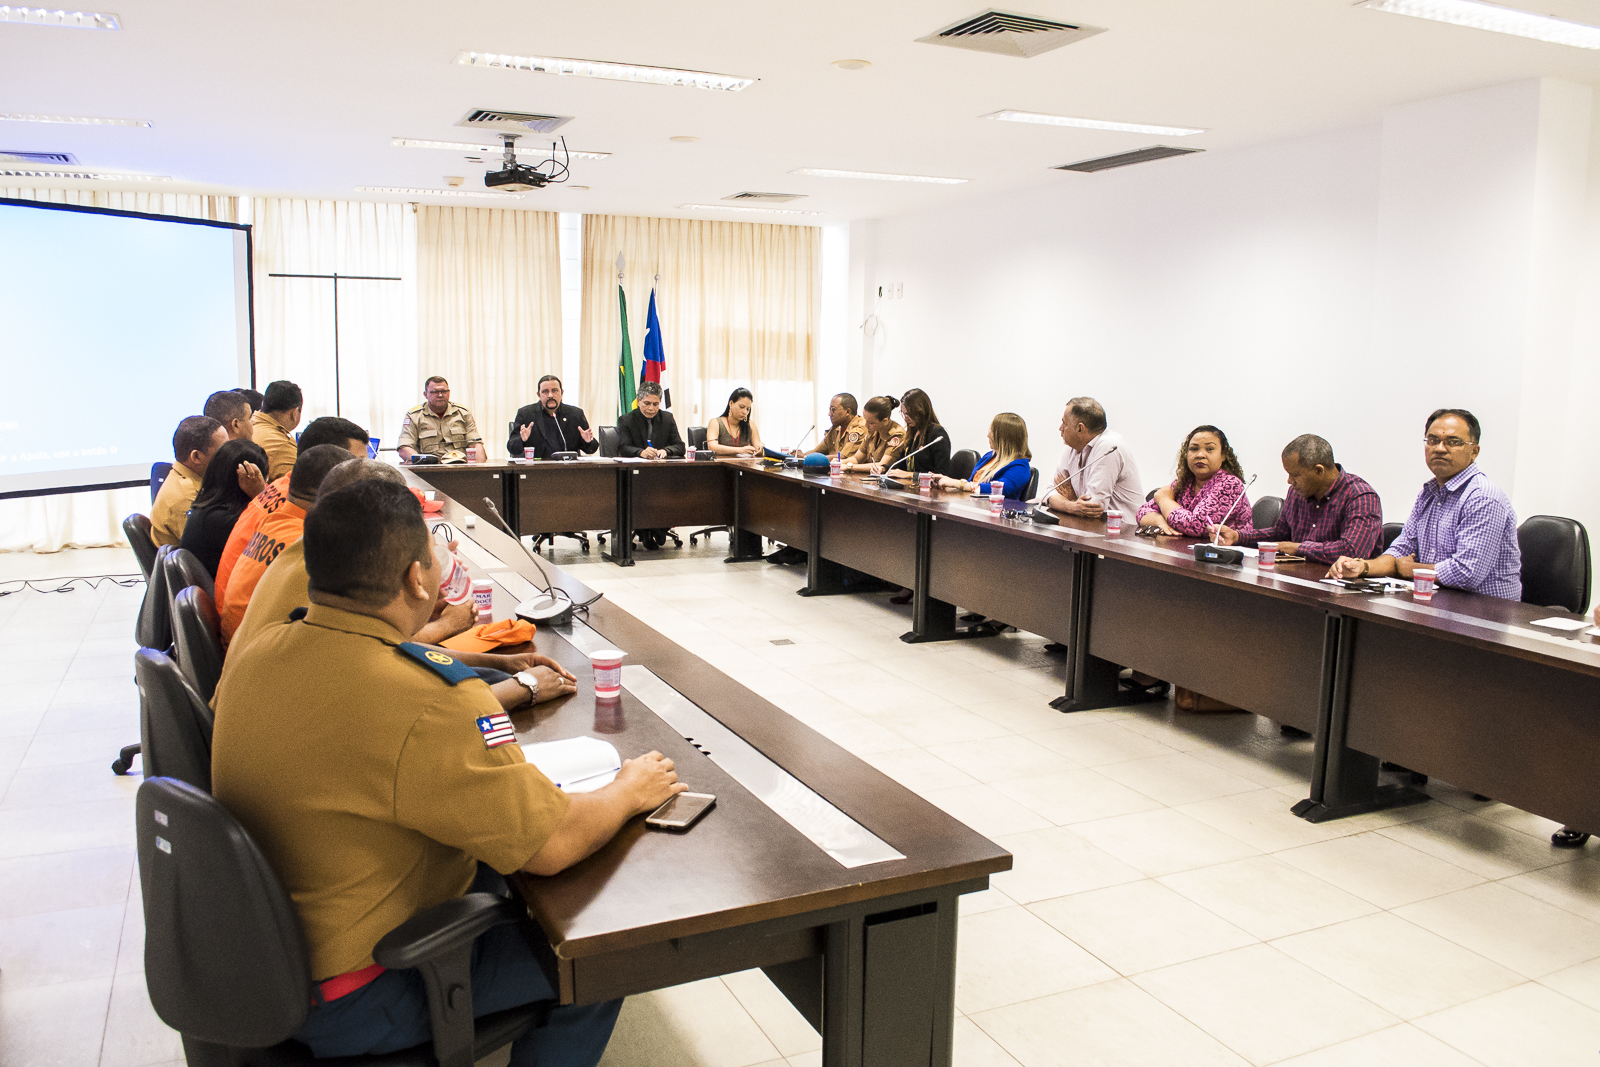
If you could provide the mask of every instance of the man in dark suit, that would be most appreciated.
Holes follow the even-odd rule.
[[[636,457],[648,460],[684,458],[686,445],[677,428],[674,415],[661,409],[662,388],[657,382],[644,382],[639,385],[636,409],[623,415],[617,423],[620,456]],[[646,549],[662,548],[667,540],[667,528],[639,529],[637,534]]]
[[[509,454],[516,457],[530,455],[534,458],[545,459],[557,452],[580,452],[592,455],[599,447],[596,435],[591,429],[582,408],[562,403],[563,391],[560,379],[553,375],[545,375],[538,381],[539,402],[519,408],[507,444]]]

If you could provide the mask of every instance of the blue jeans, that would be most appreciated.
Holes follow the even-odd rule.
[[[310,1047],[318,1058],[394,1051],[431,1041],[431,1025],[423,980],[417,970],[390,970],[356,992],[313,1007],[295,1038]],[[489,930],[474,942],[472,957],[472,991],[474,1015],[480,1016],[540,1000],[555,1001],[555,996],[521,929],[510,924]],[[511,1067],[596,1067],[611,1035],[622,1001],[618,999],[585,1006],[553,1006],[546,1024],[512,1043]],[[472,891],[506,891],[503,878],[482,866]]]

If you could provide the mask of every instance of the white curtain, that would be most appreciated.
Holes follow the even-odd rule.
[[[618,365],[621,337],[616,259],[622,253],[635,379],[640,371],[650,293],[654,287],[666,358],[665,382],[671,389],[679,427],[702,425],[721,412],[732,388],[746,385],[755,395],[752,420],[773,447],[793,445],[815,418],[814,384],[819,310],[821,229],[814,227],[599,215],[584,216],[582,343],[583,400],[592,424],[614,423],[618,412]]]
[[[69,547],[94,547],[127,544],[119,526],[122,518],[132,512],[147,512],[151,501],[146,488],[136,488],[0,500],[0,551],[56,552]],[[0,188],[0,197],[236,222],[238,209],[236,197],[110,190],[22,188]]]
[[[391,448],[404,411],[420,399],[416,354],[415,219],[411,205],[267,198],[251,198],[241,205],[242,221],[253,223],[256,359],[256,388],[283,378],[301,385],[305,398],[304,423],[321,416],[338,414],[357,423]],[[401,280],[339,280],[338,285],[338,374],[335,378],[334,282],[329,278],[272,278],[272,274],[389,276]]]
[[[558,222],[557,213],[485,208],[420,206],[417,214],[418,369],[424,377],[438,373],[450,381],[453,401],[470,409],[492,457],[504,455],[507,427],[519,406],[536,401],[536,382],[541,375],[561,372],[562,336]],[[577,403],[577,382],[567,385]]]

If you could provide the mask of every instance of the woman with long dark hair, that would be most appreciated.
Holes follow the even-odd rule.
[[[1178,452],[1175,478],[1169,486],[1162,487],[1138,511],[1138,525],[1159,527],[1166,534],[1206,537],[1209,526],[1222,523],[1228,513],[1249,515],[1251,506],[1245,495],[1242,467],[1222,430],[1206,423],[1191,430]]]
[[[197,497],[189,512],[180,547],[192,552],[214,578],[229,536],[240,514],[265,486],[264,474],[269,466],[265,451],[251,440],[239,439],[226,442],[218,450],[207,467]]]
[[[738,387],[731,393],[723,413],[707,426],[707,448],[717,455],[742,457],[763,455],[763,449],[759,432],[750,420],[753,398],[751,391],[744,387]]]
[[[926,392],[917,387],[903,394],[900,403],[907,431],[899,449],[893,449],[885,455],[881,463],[872,465],[872,473],[883,473],[886,469],[891,476],[901,480],[914,480],[919,472],[945,473],[951,454],[950,437],[940,423]],[[926,445],[926,450],[912,456]],[[904,462],[897,462],[903,457],[907,457]]]

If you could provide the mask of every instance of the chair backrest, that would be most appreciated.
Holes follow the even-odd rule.
[[[689,426],[687,430],[687,443],[696,450],[704,450],[707,439],[707,426]]]
[[[1276,523],[1281,513],[1284,502],[1283,498],[1278,496],[1264,496],[1257,499],[1252,506],[1252,526],[1258,530],[1268,530]]]
[[[1031,469],[1030,477],[1026,492],[1022,499],[1030,502],[1037,495],[1040,476],[1040,470],[1036,467]]]
[[[213,719],[210,708],[191,688],[172,659],[163,652],[141,647],[135,654],[135,674],[141,701],[141,753],[147,775],[177,778],[207,792],[211,789],[210,753]]]
[[[952,478],[967,479],[971,477],[978,458],[978,453],[970,449],[963,449],[953,452],[946,466],[945,475]]]
[[[207,705],[214,694],[223,664],[223,652],[220,640],[220,620],[211,595],[197,585],[191,585],[182,590],[173,601],[173,620],[174,648],[179,668],[188,684]]]
[[[1145,499],[1147,503],[1153,499],[1159,487],[1158,488],[1154,488],[1147,492]]]
[[[149,777],[139,787],[136,800],[136,838],[145,925],[145,981],[152,1006],[164,1023],[190,1038],[236,1048],[265,1049],[285,1041],[302,1026],[313,997],[307,946],[292,901],[249,834],[214,797],[181,781],[166,777]]]
[[[152,464],[150,475],[150,493],[153,504],[160,489],[171,469],[174,464],[167,462],[157,462]]]
[[[172,646],[171,601],[167,585],[167,571],[164,565],[165,558],[175,551],[174,546],[161,546],[156,552],[154,562],[146,583],[146,590],[136,622],[135,639],[140,646],[164,651]]]
[[[620,456],[620,437],[616,426],[599,426],[598,430],[599,444],[599,455],[606,457],[615,457]]]
[[[1561,607],[1580,615],[1587,610],[1592,580],[1592,559],[1586,528],[1575,519],[1545,515],[1535,515],[1523,522],[1517,532],[1521,554],[1522,602],[1548,607]]]
[[[1380,554],[1388,549],[1403,531],[1403,523],[1385,523],[1382,527],[1380,543],[1378,550]]]
[[[192,585],[200,587],[214,598],[214,579],[194,554],[178,546],[164,557],[162,565],[165,569],[169,596],[174,597],[183,589]]]
[[[144,577],[148,582],[155,562],[156,548],[151,535],[152,524],[147,515],[133,512],[122,520],[122,529],[130,544]]]

